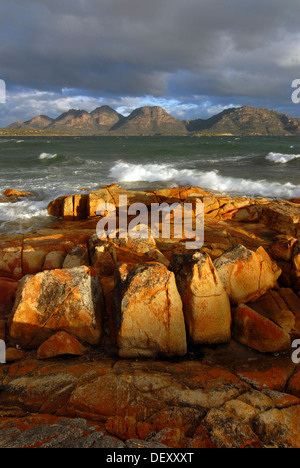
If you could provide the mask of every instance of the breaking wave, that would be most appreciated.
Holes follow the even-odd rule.
[[[285,154],[270,152],[266,157],[267,160],[273,162],[277,164],[286,164],[297,159],[300,159],[300,155],[292,154]]]
[[[57,154],[45,153],[45,152],[40,154],[38,159],[41,160],[48,160],[56,158],[58,156]]]
[[[287,199],[300,196],[300,185],[296,185],[289,182],[284,184],[274,181],[268,181],[264,179],[256,180],[223,176],[218,170],[206,171],[201,171],[194,169],[178,169],[169,164],[135,164],[119,161],[110,170],[109,176],[119,182],[137,182],[141,181],[150,182],[163,182],[174,183],[178,186],[197,186],[209,190],[221,193],[235,195],[255,197],[280,198]]]

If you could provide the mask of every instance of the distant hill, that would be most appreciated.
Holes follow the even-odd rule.
[[[12,124],[7,127],[7,129],[32,129],[43,130],[49,126],[53,123],[53,119],[43,115],[40,115],[28,121],[24,122],[20,121]]]
[[[121,119],[117,124],[113,126],[111,130],[116,133],[123,135],[185,135],[189,133],[184,122],[173,117],[160,107],[156,106],[154,107],[143,107],[135,110],[126,118]]]
[[[25,122],[20,121],[7,126],[8,130],[26,130],[33,129],[56,133],[60,132],[79,135],[118,135],[122,136],[161,135],[169,136],[215,134],[252,135],[300,135],[300,120],[272,110],[254,108],[249,106],[228,109],[208,119],[199,119],[187,121],[180,120],[167,113],[163,108],[156,106],[151,107],[147,106],[136,109],[126,118],[108,106],[102,106],[89,113],[83,110],[69,110],[55,119],[42,115]]]
[[[227,109],[220,113],[206,120],[201,119],[187,122],[187,128],[190,132],[203,133],[230,133],[234,135],[275,135],[300,134],[300,120],[278,112],[260,108],[259,109],[248,106],[243,107]]]

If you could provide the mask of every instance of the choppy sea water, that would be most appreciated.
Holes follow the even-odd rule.
[[[82,193],[82,189],[96,189],[108,184],[117,183],[127,189],[158,189],[166,187],[189,186],[197,186],[224,194],[244,196],[288,199],[300,196],[300,137],[238,137],[216,136],[212,137],[29,137],[18,138],[0,137],[0,182],[1,192],[8,188],[33,192],[35,196],[15,203],[0,204],[0,234],[24,232],[46,226],[54,221],[47,216],[47,207],[49,202],[60,195]]]

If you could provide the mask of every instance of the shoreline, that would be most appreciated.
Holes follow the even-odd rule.
[[[300,197],[284,198],[268,196],[255,197],[227,192],[222,193],[216,190],[206,189],[201,189],[202,192],[214,197],[222,199],[222,198],[235,200],[245,200],[245,202],[250,201],[250,204],[256,200],[272,202],[300,204]],[[0,196],[0,206],[13,208],[14,206],[18,207],[18,203],[24,202],[33,204],[42,202],[42,200],[35,201],[37,197],[36,192],[25,192],[24,190],[6,189]],[[32,220],[38,216],[41,219],[34,222],[34,227],[31,229],[39,229],[39,222],[45,228],[49,228],[57,223],[56,214],[54,218],[49,210],[49,205],[54,202],[52,200],[50,203],[46,202],[43,211],[45,212],[45,216],[33,213]],[[30,219],[28,219],[26,229],[21,232],[19,227],[15,232],[12,227],[8,232],[0,232],[0,237],[10,235],[30,233]],[[76,197],[82,195],[82,201],[88,198],[90,194],[97,193],[101,188],[95,190],[95,189],[82,188],[77,190]],[[143,190],[136,190],[132,185],[132,188],[125,188],[116,183],[111,186],[117,186],[125,192],[138,192],[142,194]],[[169,189],[161,189],[149,188],[145,193],[155,193]],[[185,190],[186,187],[177,187],[174,187],[170,190]],[[68,195],[63,195],[58,198],[66,198]],[[61,212],[59,216],[63,218],[63,214]]]

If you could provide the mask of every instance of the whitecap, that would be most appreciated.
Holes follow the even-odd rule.
[[[296,185],[288,182],[283,184],[275,181],[268,181],[264,179],[256,180],[223,176],[218,170],[206,171],[201,171],[194,169],[178,169],[168,164],[135,164],[119,161],[111,169],[109,174],[115,181],[120,183],[125,182],[165,182],[170,183],[174,182],[178,186],[182,186],[201,187],[208,190],[226,194],[255,197],[263,197],[288,199],[300,196],[300,185]]]
[[[266,157],[267,160],[273,162],[277,164],[285,164],[300,158],[300,155],[298,154],[285,154],[270,152]]]
[[[53,159],[57,157],[57,154],[45,153],[45,152],[40,154],[38,159],[41,160],[46,160]]]

